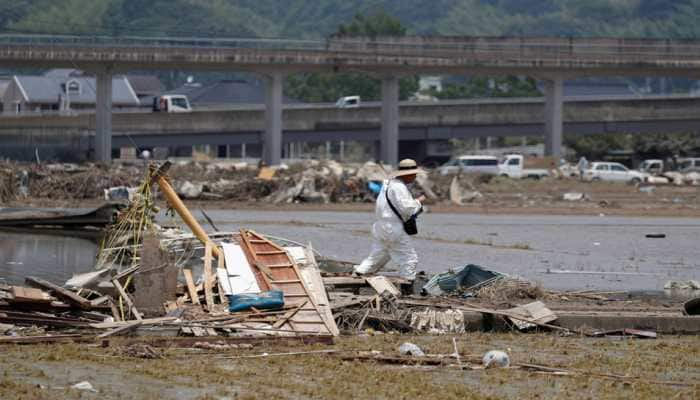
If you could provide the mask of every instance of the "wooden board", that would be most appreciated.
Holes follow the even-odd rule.
[[[186,268],[182,270],[188,292],[193,304],[200,304],[199,297],[194,282],[191,270]]]
[[[11,286],[12,300],[13,303],[50,303],[53,299],[48,294],[43,291],[39,289],[16,286]]]
[[[222,247],[225,258],[225,266],[228,277],[229,285],[232,294],[245,294],[260,293],[260,288],[258,282],[258,278],[251,266],[250,262],[243,249],[238,244],[230,243],[222,243]]]
[[[319,309],[315,298],[307,286],[295,262],[284,249],[253,231],[241,229],[241,245],[250,263],[257,269],[256,278],[261,277],[259,284],[262,290],[281,290],[284,294],[285,305],[300,306],[299,310],[278,328],[296,332],[332,335],[332,330],[327,325]],[[268,270],[269,274],[262,273],[260,269]]]
[[[374,276],[372,277],[367,277],[366,280],[369,285],[380,295],[387,291],[391,294],[395,296],[399,296],[400,292],[392,282],[388,280],[385,276]]]
[[[117,279],[112,279],[113,284],[123,299],[127,304],[132,313],[137,320],[143,320],[139,312],[134,305],[130,297],[126,292],[124,288],[121,284]]]
[[[337,336],[340,334],[331,309],[330,304],[323,280],[321,276],[320,271],[310,244],[304,249],[305,259],[305,263],[299,267],[303,278],[314,297],[315,302],[320,313],[332,335]]]
[[[212,286],[213,282],[212,261],[212,246],[211,242],[207,242],[205,246],[204,265],[204,280],[205,298],[206,304],[209,309],[214,305],[213,291]]]
[[[259,172],[257,179],[259,179],[267,181],[271,180],[274,176],[276,174],[277,168],[271,167],[262,167]]]
[[[34,277],[27,277],[26,282],[33,285],[47,290],[51,290],[56,296],[69,303],[77,306],[85,310],[89,310],[93,308],[92,304],[86,299],[69,290],[42,279]]]
[[[119,322],[106,322],[90,324],[89,326],[98,329],[112,329],[133,324],[136,321],[123,321]],[[160,318],[143,319],[139,321],[140,326],[161,324],[162,323],[175,321],[178,318],[172,317],[158,317]]]
[[[557,319],[557,316],[540,301],[537,301],[506,310],[507,312],[513,315],[526,317],[532,321],[544,324],[551,322]],[[508,317],[507,317],[518,329],[523,330],[533,327],[537,324]]]

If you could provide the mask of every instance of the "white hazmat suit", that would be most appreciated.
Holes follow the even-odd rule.
[[[387,201],[387,190],[390,201],[401,215],[404,221],[419,211],[422,207],[421,203],[412,196],[407,187],[401,180],[393,179],[385,181],[377,198],[375,210],[377,221],[373,224],[372,231],[373,240],[370,255],[359,265],[355,267],[355,272],[359,274],[366,274],[375,272],[384,267],[390,259],[399,266],[402,278],[414,281],[418,262],[417,254],[411,243],[409,235],[403,230],[403,223],[392,210]]]

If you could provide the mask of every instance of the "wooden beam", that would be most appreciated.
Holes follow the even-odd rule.
[[[47,281],[36,277],[27,277],[26,282],[32,285],[45,289],[53,291],[56,296],[64,300],[85,310],[91,310],[93,307],[90,301],[82,297],[71,291]]]
[[[89,326],[93,328],[100,329],[111,329],[128,325],[135,323],[135,321],[124,321],[120,322],[106,322],[90,324]],[[161,317],[157,318],[143,319],[138,322],[142,325],[154,325],[174,321],[178,318],[172,317]]]
[[[184,268],[182,271],[185,279],[188,292],[193,304],[200,304],[199,298],[194,282],[191,270]]]
[[[207,307],[211,311],[214,302],[212,284],[212,251],[213,247],[211,242],[206,242],[205,246],[204,265],[204,279],[205,299]]]
[[[223,290],[221,282],[217,279],[218,293],[221,304],[228,304],[226,296]],[[223,248],[220,253],[222,254],[217,258],[218,262],[217,267],[226,271],[225,263],[225,259],[223,255]],[[218,272],[216,275],[218,279]]]
[[[134,305],[133,302],[126,292],[122,285],[116,279],[112,279],[113,284],[129,307],[129,308],[136,318],[138,320],[143,320],[140,314]]]
[[[129,324],[118,327],[111,330],[103,333],[97,336],[96,339],[101,339],[112,336],[116,335],[123,334],[130,332],[142,325],[142,321],[136,321],[134,322],[130,322]]]

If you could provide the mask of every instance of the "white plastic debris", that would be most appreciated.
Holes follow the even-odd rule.
[[[493,368],[491,367],[505,368],[510,365],[510,361],[509,356],[505,352],[498,350],[491,350],[485,354],[482,360],[485,368]]]
[[[399,347],[399,351],[401,355],[408,355],[420,357],[425,356],[424,352],[416,345],[412,343],[408,342],[405,342]]]
[[[82,381],[71,386],[71,388],[79,390],[80,390],[88,391],[96,393],[99,392],[92,386],[90,382],[86,381]]]
[[[567,192],[562,195],[563,200],[568,201],[582,201],[587,199],[587,197],[584,193],[578,192]]]

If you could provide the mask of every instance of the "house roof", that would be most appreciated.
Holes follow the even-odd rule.
[[[78,82],[80,86],[80,94],[70,94],[70,102],[77,104],[96,104],[96,83],[95,78],[79,76],[67,76],[59,74],[47,76],[14,76],[15,80],[20,87],[28,103],[36,103],[40,104],[51,103],[57,103],[59,96],[66,96],[64,86],[66,82],[74,80]],[[140,102],[130,85],[124,76],[115,76],[112,80],[112,102],[116,105],[131,105],[138,106]]]
[[[11,82],[12,81],[8,78],[6,78],[0,77],[0,100],[2,99],[7,88]]]
[[[190,104],[197,105],[230,104],[265,104],[265,90],[264,85],[240,80],[223,80],[212,84],[204,86],[194,84],[188,84],[167,92],[170,94],[181,94],[187,96]],[[300,103],[299,100],[283,96],[283,103]]]
[[[164,91],[164,87],[162,83],[157,76],[151,75],[127,75],[127,79],[137,96],[151,96],[158,95]]]

